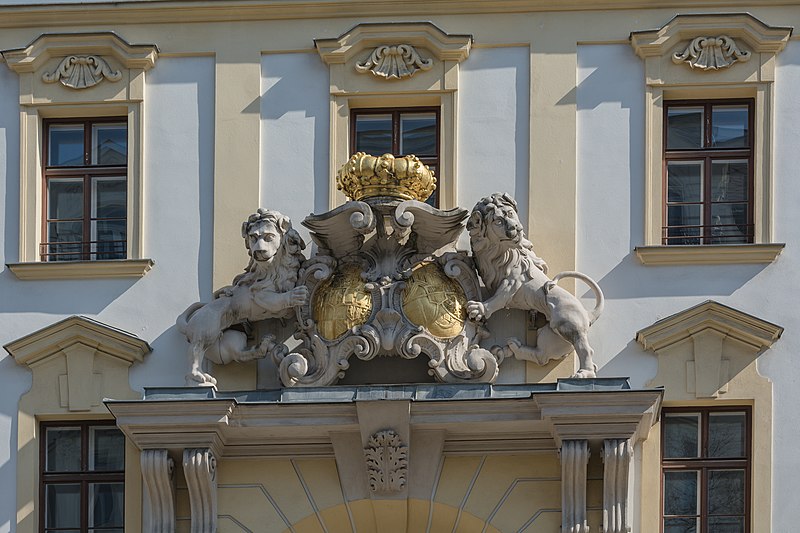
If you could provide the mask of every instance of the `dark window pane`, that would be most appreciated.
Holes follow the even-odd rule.
[[[664,533],[696,533],[698,530],[698,518],[669,518],[664,520]]]
[[[700,456],[700,440],[699,436],[700,424],[700,414],[689,413],[685,414],[664,414],[664,445],[663,458],[691,458]]]
[[[699,472],[693,471],[673,471],[669,472],[664,472],[664,515],[697,515],[699,510],[698,487]]]
[[[744,243],[748,241],[748,227],[747,223],[748,215],[748,204],[744,203],[716,203],[711,205],[711,220],[712,226],[711,230],[712,238],[711,243]]]
[[[749,194],[749,184],[748,161],[744,160],[716,160],[712,162],[711,200],[715,202],[726,201],[747,201]]]
[[[73,472],[81,470],[81,441],[80,428],[46,428],[47,449],[45,471],[48,472]]]
[[[92,221],[93,233],[93,240],[97,241],[92,245],[93,251],[97,252],[96,259],[124,259],[126,252],[126,220]]]
[[[392,153],[392,120],[391,115],[356,115],[355,133],[356,137],[355,150],[368,153],[377,156],[386,153]]]
[[[50,222],[48,225],[48,242],[51,243],[48,247],[47,253],[51,254],[47,259],[52,261],[59,260],[77,260],[81,259],[80,254],[82,250],[83,232],[83,226],[82,222]]]
[[[675,228],[670,230],[670,237],[685,236],[695,236],[700,234],[700,230],[699,226],[702,225],[702,205],[670,205],[667,210],[668,224],[670,227],[679,226],[692,226],[687,228]]]
[[[48,218],[53,219],[79,219],[83,217],[83,180],[80,178],[52,178],[48,180]]]
[[[124,483],[91,483],[89,486],[89,528],[116,528],[123,527],[124,507]]]
[[[710,517],[708,523],[710,533],[745,533],[744,521],[744,517]]]
[[[49,129],[48,150],[48,166],[80,166],[84,165],[84,130],[82,125],[50,125]]]
[[[745,413],[724,413],[709,413],[709,420],[708,443],[708,457],[715,458],[739,458],[745,456],[746,420]]]
[[[668,202],[697,202],[702,201],[703,181],[703,165],[701,161],[695,161],[687,162],[669,161],[667,168]]]
[[[669,107],[667,114],[667,149],[671,150],[688,149],[697,149],[703,147],[703,107]]]
[[[95,471],[120,471],[124,470],[124,455],[125,441],[123,433],[116,427],[101,426],[90,428],[89,447],[89,469]]]
[[[436,117],[435,113],[408,113],[401,115],[400,121],[400,130],[401,134],[400,143],[400,155],[435,156],[437,152],[437,130]]]
[[[744,470],[713,470],[708,472],[708,507],[710,515],[740,515],[744,513],[745,486],[745,474]]]
[[[713,106],[712,111],[712,137],[711,146],[723,148],[736,148],[748,146],[748,106],[744,105],[736,106]]]
[[[92,194],[94,203],[92,217],[95,218],[126,218],[126,197],[127,191],[126,178],[122,177],[103,177],[93,179],[93,187]]]
[[[80,527],[80,513],[81,507],[80,484],[76,483],[68,484],[51,484],[46,486],[46,497],[45,519],[47,528],[73,528]]]
[[[97,124],[92,126],[92,164],[101,165],[125,165],[127,161],[127,125],[123,123],[108,124]]]

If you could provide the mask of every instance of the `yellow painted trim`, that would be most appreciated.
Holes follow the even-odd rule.
[[[361,0],[292,2],[285,0],[219,2],[177,1],[156,1],[146,2],[93,3],[90,11],[85,6],[44,4],[3,8],[3,16],[0,20],[0,28],[18,28],[42,25],[52,27],[118,24],[122,19],[127,24],[189,23],[352,17],[363,19],[365,15],[365,4]],[[483,0],[415,0],[407,2],[397,2],[393,0],[375,0],[369,4],[369,12],[385,17],[407,17],[409,13],[422,12],[428,17],[436,15],[507,13],[558,11],[651,9],[655,6],[651,0],[604,0],[599,2],[588,0],[494,0],[490,2]],[[704,7],[723,6],[727,8],[753,9],[752,0],[665,0],[656,7],[663,9],[696,9]],[[796,0],[766,0],[759,3],[759,7],[796,5]]]
[[[18,414],[16,531],[20,533],[36,533],[39,529],[38,473],[39,469],[39,422],[45,420],[107,420],[111,418],[103,402],[104,398],[139,400],[140,394],[131,389],[129,383],[129,368],[141,360],[151,350],[146,342],[130,334],[85,317],[73,316],[11,342],[5,348],[19,365],[25,365],[32,373],[32,388],[20,398]],[[135,515],[141,515],[141,477],[138,466],[138,456],[130,452],[136,448],[126,439],[126,530],[140,531],[140,524]]]
[[[688,245],[640,246],[634,250],[641,263],[647,265],[707,265],[730,264],[766,264],[774,262],[784,249],[786,243],[766,244],[705,245],[692,246]]]
[[[660,29],[631,32],[630,43],[636,53],[644,60],[645,72],[646,127],[645,132],[645,199],[644,242],[646,246],[654,246],[661,243],[662,224],[663,136],[663,104],[668,99],[708,99],[749,97],[755,99],[754,194],[753,201],[756,243],[771,243],[773,230],[773,164],[772,160],[774,100],[775,56],[784,49],[792,33],[792,27],[770,27],[748,13],[702,14],[677,15]],[[753,57],[749,62],[735,64],[732,68],[709,72],[673,62],[671,53],[695,37],[708,35],[727,35],[736,39],[744,49],[750,51]],[[765,262],[751,258],[741,262]]]
[[[664,388],[664,406],[752,406],[751,531],[771,531],[772,445],[773,402],[772,381],[758,373],[757,363],[758,355],[771,346],[781,335],[783,328],[716,302],[708,301],[666,318],[639,332],[636,339],[644,348],[656,352],[658,367],[657,375],[646,386]],[[641,531],[658,531],[661,506],[660,438],[651,438],[642,443],[642,487],[640,513]],[[661,428],[659,424],[654,426],[656,433]]]
[[[12,263],[6,265],[17,278],[21,280],[75,279],[115,278],[130,277],[142,277],[151,270],[155,263],[152,259],[128,259],[121,260],[78,261]]]
[[[154,66],[159,54],[156,45],[131,45],[112,32],[88,32],[82,33],[42,34],[25,47],[2,51],[7,66],[19,75],[20,133],[20,234],[19,262],[25,263],[39,260],[38,245],[41,239],[42,182],[41,177],[42,119],[46,117],[73,118],[85,118],[99,116],[126,116],[128,121],[127,210],[127,257],[137,259],[143,257],[144,192],[143,167],[143,144],[144,136],[143,109],[145,72]],[[115,82],[106,81],[86,89],[76,90],[43,82],[42,73],[54,68],[62,58],[72,54],[95,54],[101,56],[122,73],[122,80]]]

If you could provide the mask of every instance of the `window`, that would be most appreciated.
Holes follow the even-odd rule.
[[[752,243],[754,238],[753,207],[753,100],[692,101],[666,102],[664,108],[664,182],[666,202],[664,208],[663,244],[670,245],[729,244]]]
[[[125,259],[127,254],[127,123],[125,117],[82,120],[64,119],[46,121],[44,127],[45,138],[43,159],[44,177],[44,217],[40,253],[43,261]]]
[[[44,533],[58,531],[74,533],[104,533],[123,532],[124,522],[124,459],[125,438],[119,429],[110,423],[89,422],[77,423],[42,423],[42,434],[40,456],[40,531]]]
[[[750,408],[728,408],[724,409],[663,409],[662,456],[662,533],[748,533],[750,529],[749,503],[750,499]]]
[[[439,108],[433,108],[381,109],[358,109],[351,111],[350,153],[363,152],[378,156],[389,152],[396,156],[415,155],[434,172],[438,180],[439,158]],[[439,203],[437,189],[426,202],[438,208]]]

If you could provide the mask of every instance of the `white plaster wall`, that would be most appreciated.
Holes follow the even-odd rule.
[[[507,48],[473,49],[469,58],[460,65],[458,99],[457,154],[458,205],[469,210],[481,198],[495,192],[508,192],[518,201],[521,220],[528,220],[528,193],[530,125],[529,97],[530,85],[530,56],[528,47],[511,47]]]
[[[10,279],[15,279],[4,263],[18,261],[19,201],[19,83],[17,75],[4,66],[0,66],[0,208],[3,212],[0,216],[0,297],[0,346],[13,339],[14,328],[25,322],[21,318],[13,320],[6,313],[12,310],[19,293],[8,289]],[[16,501],[12,496],[16,491],[17,407],[19,398],[31,385],[30,373],[15,363],[5,350],[0,349],[0,494],[5,495],[0,500],[0,533],[12,531],[12,521],[16,515]]]
[[[800,162],[796,139],[800,138],[800,105],[795,94],[800,83],[800,43],[792,41],[779,56],[776,87],[774,240],[788,245],[776,262],[769,265],[678,266],[658,267],[640,265],[632,250],[643,242],[644,148],[644,89],[641,63],[627,45],[580,46],[578,50],[578,243],[578,269],[598,280],[607,298],[606,312],[592,328],[591,337],[602,376],[631,376],[633,387],[641,387],[656,374],[655,358],[633,340],[637,331],[663,318],[710,298],[786,328],[782,338],[757,360],[759,371],[774,382],[773,531],[793,531],[797,528],[791,513],[780,511],[796,504],[795,480],[800,464],[796,450],[800,429],[796,421],[796,406],[800,404],[800,367],[796,362],[800,347],[800,313],[796,305],[800,258],[797,243],[800,236],[800,191],[796,177]]]
[[[530,56],[528,47],[510,47],[506,48],[473,49],[468,60],[460,64],[457,119],[457,172],[458,206],[470,210],[479,199],[495,192],[508,192],[517,200],[521,220],[527,220],[528,208],[530,105]],[[523,312],[508,310],[498,313],[490,319],[489,326],[492,336],[485,341],[486,345],[503,344],[506,338],[524,336],[525,318]],[[525,381],[525,362],[510,358],[503,361],[497,383],[520,383]],[[464,231],[458,244],[460,249],[469,249],[468,235]]]
[[[0,346],[74,314],[84,315],[137,335],[151,344],[153,352],[131,370],[131,384],[135,389],[145,385],[182,385],[188,364],[185,357],[186,343],[175,331],[174,320],[191,302],[210,296],[211,284],[214,100],[214,63],[212,58],[161,58],[147,78],[145,125],[147,129],[145,178],[145,255],[156,261],[154,269],[141,279],[19,281],[4,265],[18,260],[18,174],[18,79],[5,68],[0,68],[0,203],[5,213],[0,219],[0,234],[3,240],[0,255]],[[7,496],[15,493],[16,414],[19,397],[29,389],[31,380],[28,370],[17,365],[4,350],[0,350],[0,456],[0,494]],[[16,512],[14,497],[0,498],[0,531],[9,531]]]
[[[332,176],[329,176],[329,70],[316,53],[290,53],[286,54],[267,54],[262,56],[261,143],[261,206],[278,210],[292,219],[294,226],[307,237],[308,233],[299,224],[310,213],[321,213],[328,210],[328,193]],[[311,252],[310,247],[306,251],[306,256]]]

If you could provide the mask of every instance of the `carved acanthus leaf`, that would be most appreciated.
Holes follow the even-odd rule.
[[[399,492],[405,487],[408,467],[408,447],[402,443],[400,436],[394,430],[383,430],[372,435],[369,439],[364,451],[366,459],[370,488],[372,492],[383,493]]]
[[[374,76],[386,79],[402,79],[411,76],[419,70],[427,71],[433,67],[433,59],[422,59],[417,51],[412,45],[406,44],[398,45],[382,45],[375,48],[368,58],[364,61],[355,65],[356,72],[363,73],[371,72]]]
[[[697,37],[681,52],[674,53],[672,57],[673,62],[677,64],[686,62],[692,69],[696,68],[707,71],[729,67],[738,61],[745,62],[749,60],[752,52],[740,50],[733,39],[725,35],[714,37]]]
[[[122,77],[121,71],[114,71],[102,57],[94,55],[72,55],[64,58],[53,72],[43,74],[42,79],[45,83],[54,83],[58,80],[65,86],[75,89],[86,89],[98,84],[105,79],[114,82],[119,81]]]

